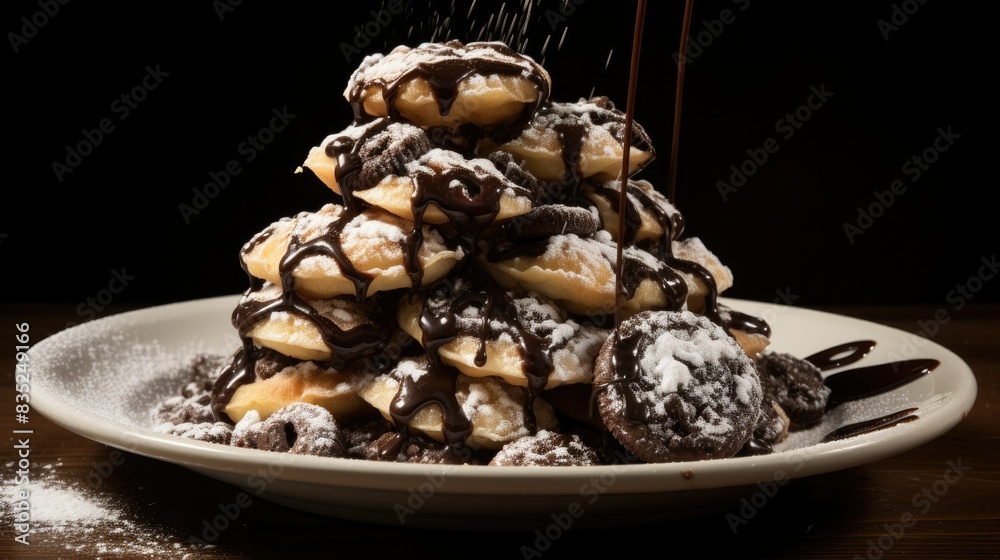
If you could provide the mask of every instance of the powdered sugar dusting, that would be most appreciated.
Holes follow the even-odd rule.
[[[186,538],[173,535],[166,529],[141,521],[127,505],[116,501],[113,496],[89,489],[81,483],[72,484],[61,481],[48,474],[43,478],[33,478],[29,484],[17,486],[10,483],[10,477],[2,488],[0,505],[4,518],[13,519],[14,503],[22,499],[21,492],[28,492],[27,500],[30,504],[30,531],[27,537],[29,546],[38,553],[62,550],[84,557],[98,558],[102,555],[133,558],[183,558],[202,547],[188,542]],[[10,547],[23,545],[13,543]]]
[[[343,230],[342,243],[349,247],[352,243],[360,243],[368,239],[375,239],[387,242],[398,243],[404,241],[406,237],[406,233],[395,220],[391,220],[383,215],[369,212],[363,212],[347,223]]]
[[[594,449],[586,444],[576,434],[564,434],[547,430],[539,430],[535,435],[525,437],[506,444],[490,463],[500,466],[572,466],[595,465],[600,464],[600,458]]]
[[[425,360],[403,359],[396,365],[395,373],[403,378],[407,378],[412,381],[417,381],[423,376],[427,374],[427,365]]]
[[[641,312],[622,323],[622,336],[638,349],[636,377],[622,383],[609,383],[600,398],[602,417],[630,450],[644,460],[652,462],[728,457],[740,449],[756,425],[761,409],[763,391],[756,367],[739,345],[724,329],[705,317],[687,311],[677,312]],[[615,379],[610,369],[610,356],[602,353],[603,365],[599,381],[606,383]],[[634,424],[616,418],[622,413],[638,422]]]
[[[345,98],[351,100],[351,93],[357,88],[365,89],[375,85],[385,85],[397,81],[417,67],[431,67],[437,64],[458,60],[469,61],[483,60],[513,66],[520,70],[520,76],[528,79],[534,74],[539,74],[548,82],[550,77],[542,67],[526,56],[505,53],[506,46],[501,43],[470,43],[464,46],[457,42],[449,43],[425,43],[413,48],[403,45],[398,46],[386,55],[379,54],[366,57],[352,75],[344,94]]]
[[[525,189],[509,180],[496,166],[491,160],[483,158],[473,158],[467,159],[460,153],[440,148],[434,148],[422,156],[419,160],[411,162],[406,165],[407,172],[412,176],[423,174],[435,175],[448,170],[461,169],[471,174],[481,184],[492,182],[501,186],[503,194],[514,197]],[[448,185],[455,193],[460,193],[466,198],[471,198],[466,186],[462,181],[453,181]]]
[[[65,372],[61,375],[41,375],[33,378],[35,391],[59,395],[66,408],[136,426],[151,427],[149,411],[168,395],[173,395],[187,382],[191,359],[200,354],[228,355],[240,343],[227,317],[202,311],[178,317],[165,308],[153,315],[142,316],[134,313],[97,320],[57,333],[33,349],[33,365],[37,371]]]
[[[640,365],[644,371],[649,372],[654,381],[652,393],[647,396],[651,402],[656,402],[661,408],[667,396],[691,385],[694,379],[690,370],[705,367],[710,364],[737,359],[737,354],[742,351],[739,346],[731,343],[719,344],[720,329],[701,328],[690,331],[671,331],[661,330],[651,343],[646,346],[640,357]],[[737,398],[742,402],[749,403],[751,398],[750,388],[738,383]],[[642,329],[648,333],[654,329],[663,329],[665,325],[654,320],[650,324],[644,325]]]

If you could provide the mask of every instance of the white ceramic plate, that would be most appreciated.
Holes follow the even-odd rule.
[[[952,352],[921,337],[865,321],[810,310],[739,300],[725,300],[732,308],[766,318],[773,328],[772,349],[803,357],[841,343],[869,339],[878,343],[870,355],[850,368],[916,357],[940,360],[940,366],[927,375],[885,394],[836,407],[817,428],[797,433],[770,455],[670,464],[638,464],[592,467],[510,467],[413,465],[289,455],[223,446],[162,435],[150,430],[149,409],[164,398],[177,394],[184,378],[184,367],[198,351],[230,355],[239,344],[230,320],[238,295],[155,307],[85,323],[41,341],[30,350],[32,373],[32,407],[54,422],[85,437],[138,454],[182,465],[208,476],[243,487],[253,495],[304,510],[358,520],[419,527],[544,529],[547,525],[572,518],[574,526],[619,525],[692,515],[732,505],[732,500],[759,490],[756,484],[820,474],[873,462],[905,451],[936,438],[957,424],[972,407],[976,393],[975,379],[969,367]],[[816,444],[827,433],[847,423],[873,418],[911,407],[917,407],[918,420],[847,440]]]

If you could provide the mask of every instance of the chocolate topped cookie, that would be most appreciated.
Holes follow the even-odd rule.
[[[445,43],[424,43],[417,47],[399,46],[386,55],[377,54],[367,57],[350,78],[344,96],[354,106],[356,118],[388,116],[394,120],[405,120],[424,127],[457,127],[468,124],[486,128],[512,122],[530,114],[537,105],[548,98],[550,86],[549,74],[531,59],[498,42],[472,42],[464,45],[456,40]]]
[[[824,384],[820,369],[811,363],[786,353],[769,352],[762,355],[758,362],[758,366],[765,394],[770,399],[774,400],[785,412],[792,423],[799,426],[811,424],[823,417],[831,390]]]
[[[620,341],[613,336],[608,338],[595,364],[595,388],[599,412],[607,428],[625,448],[646,462],[687,461],[730,457],[736,453],[750,437],[757,424],[763,396],[759,377],[754,364],[724,329],[704,317],[688,312],[642,312],[623,322],[620,331]]]

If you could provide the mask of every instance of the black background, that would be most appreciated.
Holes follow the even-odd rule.
[[[355,53],[344,53],[382,2],[220,2],[127,4],[70,2],[48,17],[39,1],[4,4],[6,119],[6,184],[0,229],[3,302],[53,301],[75,307],[106,290],[116,271],[132,277],[114,303],[153,304],[241,292],[247,283],[236,257],[242,244],[272,221],[337,200],[313,175],[292,173],[313,145],[348,125],[353,113],[341,93],[363,55],[432,39],[433,28],[449,17],[450,37],[470,41],[501,2],[427,2],[410,3],[383,26]],[[954,310],[969,298],[952,291],[964,284],[975,301],[997,301],[999,283],[982,264],[997,253],[995,143],[989,139],[995,95],[987,84],[995,70],[985,16],[963,3],[938,1],[810,2],[695,1],[692,34],[706,45],[687,67],[678,172],[678,205],[688,221],[687,235],[699,236],[735,272],[736,284],[726,295],[768,301],[789,293],[796,305],[927,303]],[[560,2],[542,0],[531,10],[525,51],[538,59],[547,35],[553,35],[544,56],[558,100],[605,94],[624,109],[635,2],[578,0],[560,14]],[[677,49],[684,3],[656,0],[647,12],[636,118],[652,136],[660,156],[640,175],[665,190],[667,182],[676,67],[671,56]],[[725,200],[716,186],[771,137],[781,148]],[[179,209],[235,158],[243,169],[187,224]],[[58,180],[52,166],[107,117],[115,126],[71,172]],[[960,136],[916,181],[902,169],[947,127]],[[899,179],[906,187],[852,243],[843,228]],[[249,163],[238,147],[283,109],[295,118]],[[813,86],[833,93],[788,140],[775,130],[779,120],[807,102]],[[141,83],[149,66],[167,74],[124,119],[111,105]],[[895,11],[899,29],[883,32],[878,20],[890,22]],[[505,13],[520,11],[519,2],[506,2]],[[22,18],[44,23],[32,32]]]

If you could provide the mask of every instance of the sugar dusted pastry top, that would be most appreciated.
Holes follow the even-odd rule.
[[[354,106],[356,116],[387,116],[396,120],[403,119],[427,126],[455,127],[470,123],[479,126],[488,126],[515,121],[520,117],[529,116],[533,109],[548,98],[551,83],[548,73],[533,60],[498,42],[481,42],[464,45],[456,40],[445,43],[424,43],[417,47],[399,46],[386,55],[377,54],[367,57],[350,78],[344,96]]]

